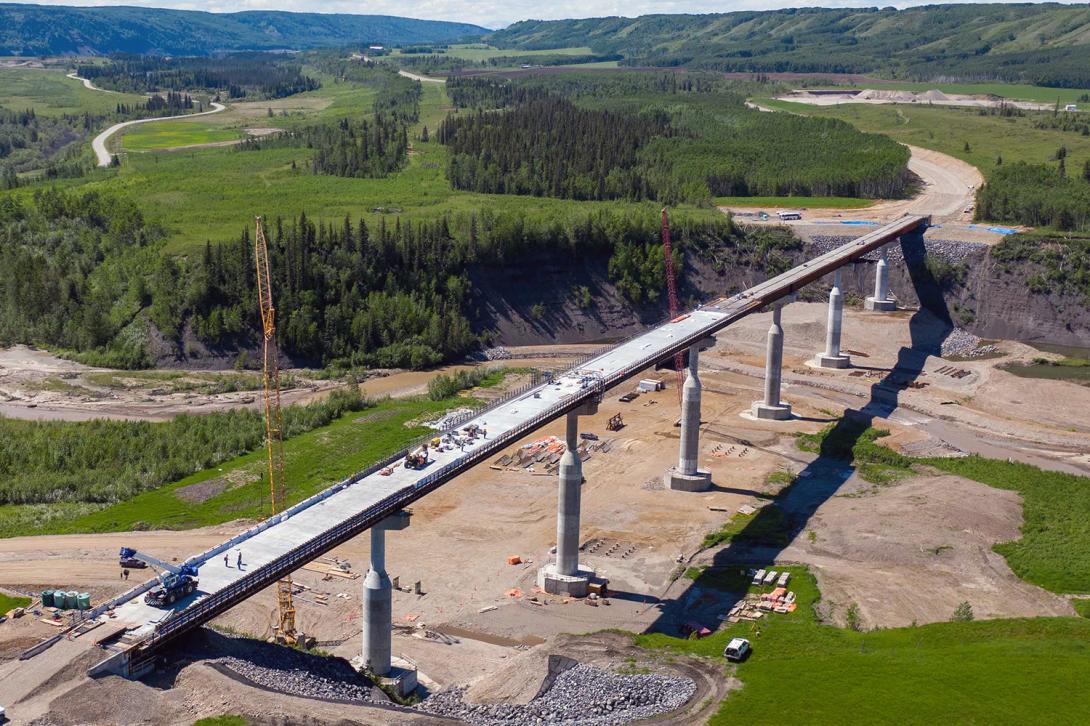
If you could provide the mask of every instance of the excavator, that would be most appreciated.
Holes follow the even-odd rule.
[[[129,547],[121,547],[120,552],[121,561],[133,560],[148,564],[155,570],[159,585],[146,593],[144,600],[146,604],[156,607],[166,608],[194,592],[198,585],[197,569],[189,565],[175,566]]]

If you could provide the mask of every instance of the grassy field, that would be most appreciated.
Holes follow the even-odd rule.
[[[0,68],[0,105],[10,110],[34,109],[38,113],[48,115],[87,112],[102,114],[113,112],[118,103],[141,104],[145,99],[140,95],[101,92],[85,88],[81,81],[68,78],[63,71],[50,69]]]
[[[633,208],[629,202],[581,202],[549,198],[452,192],[445,175],[447,148],[435,142],[414,141],[408,167],[387,179],[360,179],[311,174],[306,170],[312,151],[300,148],[241,151],[231,148],[200,148],[164,154],[131,154],[119,169],[99,170],[86,178],[56,180],[55,187],[114,190],[129,194],[149,218],[163,224],[170,236],[167,252],[184,254],[205,243],[231,241],[252,223],[253,214],[290,218],[305,212],[314,221],[340,222],[347,215],[376,223],[383,213],[408,219],[433,219],[440,214],[476,211],[487,208],[496,212],[515,211],[560,217],[571,213],[610,208]],[[369,112],[373,98],[371,90],[331,82],[320,90],[282,100],[268,119],[264,102],[252,103],[199,121],[141,125],[184,134],[188,125],[196,126],[204,134],[234,134],[236,126],[283,126],[320,118],[334,118],[362,108]],[[424,84],[419,119],[409,138],[417,137],[426,124],[432,136],[451,105],[441,84]],[[688,209],[691,215],[717,216],[718,211]],[[34,187],[25,187],[10,193],[30,197]],[[167,145],[174,143],[156,137],[146,142]],[[287,118],[277,114],[292,108]]]
[[[42,507],[10,506],[0,508],[0,537],[28,534],[126,531],[149,529],[184,529],[205,526],[243,518],[260,518],[268,514],[268,486],[265,476],[266,459],[263,448],[173,483],[108,507],[78,513],[41,522],[28,521]],[[297,502],[364,468],[385,455],[396,451],[413,439],[431,430],[421,425],[407,425],[466,402],[464,397],[435,402],[422,398],[388,400],[364,411],[349,413],[328,426],[289,439],[285,444],[288,500]]]
[[[1005,557],[1012,570],[1023,579],[1057,593],[1090,593],[1090,478],[1057,472],[1044,471],[1029,465],[971,456],[963,458],[924,459],[929,466],[998,488],[1016,491],[1023,497],[1023,522],[1020,539],[1010,542],[997,544],[993,549]]]
[[[636,635],[636,642],[643,647],[695,654],[719,660],[730,637],[746,637],[753,643],[753,655],[735,670],[745,687],[727,696],[711,725],[744,723],[959,724],[1019,724],[1040,722],[1043,714],[1062,720],[1083,721],[1083,704],[1068,696],[1090,676],[1090,622],[1080,618],[1025,619],[950,623],[862,632],[819,624],[811,606],[821,597],[812,576],[803,568],[793,567],[792,587],[800,605],[794,614],[771,614],[758,623],[737,623],[701,640],[683,640],[660,634]],[[705,570],[697,581],[707,588],[736,592],[746,587],[732,570]]]
[[[17,607],[25,607],[33,601],[29,598],[20,596],[11,596],[0,592],[0,614],[5,614]]]
[[[1090,159],[1090,138],[1077,133],[1034,128],[1032,122],[1036,113],[1028,111],[1025,117],[982,116],[976,109],[917,105],[894,104],[880,105],[854,104],[823,107],[765,99],[759,99],[761,105],[804,115],[839,118],[866,132],[883,133],[903,143],[937,150],[973,164],[986,176],[995,168],[997,157],[1002,157],[1003,162],[1022,161],[1033,163],[1054,163],[1053,158],[1061,144],[1069,149],[1066,164],[1070,173],[1078,173],[1086,159]]]
[[[715,197],[715,205],[721,206],[761,208],[759,207],[781,208],[786,207],[804,209],[856,209],[863,208],[873,205],[876,200],[845,197]]]
[[[127,128],[122,138],[123,148],[128,151],[147,151],[235,140],[242,136],[239,132],[214,121],[189,121],[176,120],[141,124]]]
[[[1027,378],[1070,381],[1090,386],[1090,360],[1078,358],[1064,358],[1057,361],[1037,359],[1030,363],[1014,363],[1003,366],[1003,370],[1020,377]]]

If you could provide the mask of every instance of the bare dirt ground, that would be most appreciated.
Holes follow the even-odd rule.
[[[121,371],[92,367],[59,358],[45,351],[20,345],[0,350],[0,415],[24,420],[87,420],[97,418],[164,421],[183,413],[198,414],[233,408],[256,408],[260,406],[261,390],[252,390],[211,393],[220,378],[236,376],[232,371],[212,372],[158,369],[154,371]],[[560,368],[585,351],[599,347],[577,345],[544,352],[545,345],[509,349],[513,358],[477,364],[452,365],[426,371],[381,370],[360,384],[361,393],[373,397],[414,395],[426,392],[428,382],[437,375],[483,366],[491,368],[510,367]],[[285,405],[302,404],[324,397],[331,391],[346,384],[342,381],[310,379],[306,370],[287,370],[282,381],[295,383],[284,389],[282,401]],[[260,385],[259,373],[249,372],[240,375],[255,389]]]
[[[865,90],[846,90],[839,92],[800,90],[778,97],[777,100],[820,106],[840,105],[845,103],[880,104],[900,103],[930,105],[961,106],[980,108],[994,108],[1006,106],[1029,110],[1052,110],[1054,105],[1027,101],[1018,101],[991,95],[948,94],[935,89],[922,92],[916,92],[900,90],[887,90],[863,89]]]
[[[814,458],[794,446],[794,432],[813,432],[875,395],[909,339],[907,313],[887,315],[848,311],[843,341],[858,368],[823,372],[805,365],[823,339],[825,305],[796,303],[785,309],[785,397],[799,417],[784,423],[747,421],[741,415],[759,395],[768,315],[752,315],[720,335],[716,348],[701,358],[704,395],[700,465],[712,471],[715,487],[703,494],[662,491],[659,477],[678,458],[677,393],[672,372],[658,372],[669,388],[623,404],[612,390],[595,416],[582,418],[580,429],[611,441],[609,451],[594,451],[584,465],[582,539],[588,546],[581,559],[611,581],[610,605],[592,606],[534,592],[534,575],[555,542],[556,484],[553,474],[481,466],[415,504],[410,528],[387,535],[387,567],[402,589],[394,593],[394,652],[416,660],[427,687],[503,682],[504,665],[533,645],[545,653],[592,641],[558,639],[558,635],[614,628],[636,631],[663,624],[663,613],[708,599],[679,574],[685,564],[711,561],[716,551],[700,552],[702,536],[724,524],[740,507],[764,505],[777,491],[768,476],[777,471],[799,472]],[[865,625],[887,627],[947,620],[959,603],[969,600],[978,616],[993,617],[1072,614],[1068,601],[1017,579],[991,545],[1016,538],[1023,518],[1018,495],[954,477],[926,474],[878,488],[853,475],[806,520],[804,530],[777,558],[809,565],[817,575],[831,622],[842,622],[848,605],[855,602]],[[1070,471],[1089,472],[1090,427],[1083,414],[1090,405],[1090,388],[1059,382],[1034,380],[1031,396],[1025,382],[997,368],[1006,361],[1034,355],[1027,346],[1000,342],[1001,358],[952,363],[931,358],[917,380],[925,386],[899,392],[900,408],[877,424],[893,432],[885,443],[915,455],[979,452]],[[236,531],[235,524],[192,532],[21,538],[0,542],[0,586],[29,592],[63,586],[93,592],[97,599],[121,590],[115,553],[122,542],[167,557],[183,557]],[[108,690],[104,684],[69,680],[67,701],[46,689],[23,704],[33,714],[47,714],[57,723],[77,723],[73,703],[100,698],[96,719],[157,723],[139,703],[154,703],[162,714],[252,713],[266,707],[240,684],[224,682],[203,665],[184,668],[172,688],[160,691],[135,683]],[[360,651],[360,577],[338,577],[301,569],[292,578],[306,589],[297,597],[299,627],[327,650],[350,659]],[[267,590],[218,618],[217,624],[260,636],[271,634],[276,596]],[[276,698],[267,706],[285,720],[304,713],[316,724],[346,718],[364,723],[402,723],[382,713],[335,716],[322,705],[301,712],[291,697]],[[0,658],[54,631],[34,618],[0,624]],[[370,540],[364,536],[331,552],[360,576],[366,571]],[[50,676],[51,655],[33,658],[20,698]],[[619,412],[627,425],[617,433],[605,430],[607,418]],[[0,662],[0,702],[13,689]],[[412,390],[426,382],[414,373],[396,390]],[[968,373],[956,379],[939,371],[952,364]],[[65,647],[55,658],[79,658],[83,650]],[[556,422],[530,439],[563,433]],[[701,722],[706,716],[689,713],[676,722]],[[607,647],[624,656],[625,638]],[[519,555],[522,564],[506,564],[510,555]]]

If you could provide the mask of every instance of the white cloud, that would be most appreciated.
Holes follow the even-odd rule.
[[[372,0],[368,2],[344,0],[36,0],[36,4],[59,5],[118,5],[171,8],[217,12],[233,12],[243,10],[282,10],[302,12],[378,14],[473,23],[492,28],[503,27],[517,20],[579,18],[621,15],[632,17],[652,13],[713,13],[743,10],[764,10],[788,7],[813,7],[815,3],[774,0],[737,0],[730,2],[707,0],[630,0],[623,2],[612,0],[558,0],[548,3],[537,0],[493,0],[489,2],[466,2],[462,0],[420,0],[410,5],[400,0]],[[892,5],[899,7],[926,4],[944,4],[933,0],[913,0],[889,3],[864,0],[825,0],[819,4],[823,7],[868,7]],[[968,0],[972,2],[987,2],[993,0]]]

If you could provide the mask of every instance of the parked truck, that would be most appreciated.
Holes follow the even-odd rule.
[[[134,559],[150,565],[155,571],[159,584],[146,593],[144,599],[145,603],[154,607],[168,607],[196,591],[198,582],[197,569],[189,565],[176,566],[140,552],[132,548],[123,547],[120,551],[120,560]]]

